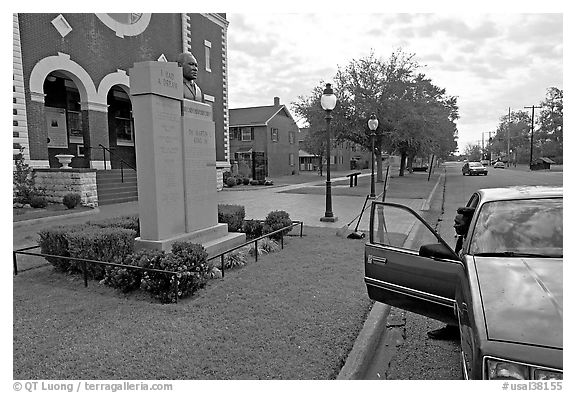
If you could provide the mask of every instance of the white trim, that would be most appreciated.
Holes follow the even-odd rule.
[[[30,94],[32,103],[33,102],[38,102],[44,104],[46,94],[38,92],[35,92],[31,91]]]
[[[126,93],[129,94],[130,82],[129,77],[125,70],[118,69],[115,73],[111,73],[105,76],[101,81],[98,87],[98,102],[107,104],[107,96],[110,90],[113,86],[117,85],[121,86]]]
[[[49,162],[48,160],[29,160],[28,165],[29,163],[30,167],[37,168],[48,168],[50,167]]]
[[[135,146],[134,141],[119,140],[117,139],[116,145],[119,146],[124,146],[133,147]]]
[[[22,157],[27,161],[30,162],[30,153],[28,133],[27,114],[26,115],[27,109],[25,103],[25,94],[24,89],[22,55],[20,41],[20,34],[18,17],[18,13],[13,13],[13,67],[14,71],[13,90],[13,102],[16,98],[16,103],[13,103],[13,109],[17,110],[18,115],[14,117],[18,119],[18,125],[13,127],[13,136],[16,131],[18,133],[18,137],[12,139],[17,143],[18,143],[24,148]],[[44,95],[42,95],[41,100],[42,104],[44,101]],[[20,120],[21,115],[24,119]]]
[[[46,78],[50,72],[57,70],[62,72],[72,79],[78,89],[80,95],[81,101],[86,102],[106,104],[106,101],[101,102],[98,95],[94,84],[88,72],[81,66],[77,63],[71,60],[69,55],[58,52],[58,56],[50,56],[42,59],[36,63],[30,75],[29,85],[30,91],[32,96],[36,95],[37,100],[32,99],[38,102],[44,102],[44,96],[43,85]],[[42,95],[42,101],[38,99]]]
[[[191,48],[191,39],[189,35],[190,31],[190,18],[186,13],[182,13],[184,14],[181,14],[182,24],[182,52],[190,52]]]
[[[54,27],[63,38],[72,31],[72,28],[68,22],[64,17],[62,14],[61,14],[54,18],[51,22]]]
[[[228,161],[216,161],[216,167],[219,168],[230,168],[231,166],[230,162]]]
[[[205,94],[204,93],[204,97],[205,101],[208,101],[214,103],[215,101],[215,97],[211,95]]]
[[[108,112],[108,106],[109,105],[98,102],[86,102],[82,101],[81,104],[81,109],[84,110],[88,110],[106,113]]]
[[[90,161],[90,168],[95,169],[104,170],[105,168],[104,161],[102,160],[92,160],[94,161]],[[106,160],[106,169],[112,169],[110,160]]]
[[[136,23],[130,24],[125,24],[117,21],[107,14],[105,13],[96,13],[96,15],[100,21],[116,33],[116,36],[123,38],[126,36],[135,36],[141,34],[148,26],[150,22],[152,14],[148,13],[143,13],[140,19]]]
[[[237,127],[265,127],[268,125],[266,124],[231,124],[228,126],[232,128]]]
[[[210,41],[204,40],[204,46],[206,46],[210,48],[212,47],[212,45]]]
[[[224,18],[221,16],[215,13],[202,13],[202,15],[211,21],[223,28],[227,28],[228,24],[229,26],[229,21]]]

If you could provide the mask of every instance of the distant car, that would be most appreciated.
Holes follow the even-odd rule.
[[[372,202],[369,237],[364,252],[365,282],[370,299],[459,327],[462,374],[465,379],[563,380],[563,187],[522,186],[506,188],[484,189],[475,192],[457,217],[466,215],[465,224],[457,227],[461,249],[458,253],[417,213],[408,207],[394,203]],[[544,382],[557,387],[556,382]]]
[[[493,166],[493,168],[505,168],[505,164],[503,162],[500,161],[496,162]]]
[[[485,166],[490,165],[490,161],[488,160],[481,160],[481,162],[480,160],[481,164]]]
[[[469,162],[464,164],[462,168],[462,173],[464,176],[467,175],[483,175],[487,176],[488,172],[485,166],[484,166],[479,162]]]

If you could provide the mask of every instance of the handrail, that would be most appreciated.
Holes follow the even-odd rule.
[[[122,164],[125,164],[132,169],[136,171],[137,171],[136,167],[135,167],[126,161],[116,153],[112,152],[109,148],[106,147],[101,144],[99,144],[99,147],[101,147],[105,153],[105,151],[108,151],[110,157],[113,155],[118,158],[120,159],[121,167],[122,170]],[[105,154],[104,152],[104,163],[105,168],[106,170],[106,165]]]
[[[229,253],[236,250],[251,244],[251,243],[255,243],[255,260],[258,261],[258,253],[257,244],[258,240],[269,237],[274,234],[281,233],[287,230],[287,228],[292,228],[296,226],[300,225],[300,237],[302,237],[303,229],[303,221],[299,221],[293,220],[292,224],[272,232],[263,235],[257,238],[248,241],[244,243],[222,252],[214,255],[206,259],[209,261],[220,257],[221,261],[221,267],[222,279],[224,276],[224,258],[225,254]],[[284,237],[282,233],[281,238],[281,248],[284,249]]]

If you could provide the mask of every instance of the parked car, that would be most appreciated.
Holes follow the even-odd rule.
[[[499,169],[505,168],[505,166],[504,162],[500,161],[496,162],[493,166],[493,168],[501,168]]]
[[[479,162],[468,162],[463,165],[462,170],[462,174],[465,175],[483,175],[487,176],[488,172],[485,166],[484,166]]]
[[[480,163],[485,166],[491,165],[490,164],[490,160],[481,160]]]
[[[458,210],[467,218],[466,225],[459,227],[461,250],[457,252],[427,223],[415,212],[406,206],[373,201],[371,211],[371,226],[368,240],[365,246],[365,281],[369,297],[374,300],[450,324],[459,326],[461,349],[462,374],[465,379],[563,379],[563,187],[520,187],[479,190],[473,194],[465,207]]]

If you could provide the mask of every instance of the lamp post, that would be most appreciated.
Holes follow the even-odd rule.
[[[371,185],[370,198],[376,198],[375,192],[375,188],[374,169],[375,163],[374,140],[376,135],[375,132],[378,126],[378,120],[373,112],[368,122],[368,126],[371,132],[370,134],[371,140],[371,152],[372,150],[371,159]]]
[[[320,218],[320,221],[327,222],[333,222],[337,221],[337,217],[335,217],[332,211],[331,185],[330,172],[330,150],[331,144],[330,127],[330,123],[332,119],[331,112],[336,106],[337,99],[331,87],[331,84],[327,83],[325,88],[321,97],[321,106],[326,111],[327,135],[327,147],[326,190],[326,210],[324,216]]]

